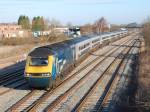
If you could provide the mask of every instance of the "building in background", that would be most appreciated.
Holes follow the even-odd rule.
[[[73,28],[69,28],[68,32],[68,36],[73,37],[80,37],[81,35],[80,28],[78,27],[71,27]]]
[[[64,34],[68,34],[69,30],[69,28],[67,27],[57,27],[52,29],[41,31],[33,31],[32,33],[33,37],[37,37],[48,36],[52,34],[53,33],[56,35]]]
[[[142,27],[142,25],[138,24],[135,22],[133,23],[131,23],[126,26],[126,27],[130,32],[130,30],[139,31]]]
[[[28,37],[29,35],[29,31],[25,30],[22,29],[21,25],[11,24],[0,24],[0,38],[5,38],[20,37]]]
[[[80,29],[79,27],[69,27],[71,28],[67,27],[57,27],[49,30],[39,31],[33,31],[32,34],[33,37],[37,38],[45,36],[48,36],[52,34],[59,35],[64,34],[70,37],[77,37],[81,36]]]

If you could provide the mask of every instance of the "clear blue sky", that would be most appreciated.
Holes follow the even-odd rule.
[[[17,22],[19,15],[26,15],[30,17],[30,19],[34,16],[43,16],[50,19],[54,18],[61,21],[63,23],[71,22],[74,24],[80,24],[91,23],[102,16],[106,18],[109,23],[122,24],[133,22],[137,22],[140,23],[149,16],[150,16],[150,0],[0,0],[0,23],[5,22],[5,23],[12,22]]]

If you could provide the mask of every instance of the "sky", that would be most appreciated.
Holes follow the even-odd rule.
[[[53,18],[58,20],[63,24],[65,24],[69,22],[73,24],[80,25],[88,23],[92,23],[99,18],[102,17],[106,18],[107,22],[111,24],[127,24],[133,22],[142,23],[146,18],[150,16],[150,0],[0,0],[0,23],[4,23],[17,22],[18,19],[20,15],[24,15],[29,16],[30,20],[31,19],[35,16],[42,16],[48,19],[52,19]]]

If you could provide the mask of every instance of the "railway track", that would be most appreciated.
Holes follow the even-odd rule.
[[[98,109],[98,111],[103,112],[115,111],[112,109],[115,109],[115,104],[116,106],[118,99],[121,97],[119,96],[125,97],[125,96],[120,94],[120,91],[122,91],[123,93],[124,89],[124,88],[128,87],[125,85],[129,83],[129,80],[133,80],[129,78],[131,74],[127,72],[129,69],[131,65],[132,62],[133,64],[133,56],[135,59],[136,55],[140,52],[138,49],[139,48],[135,48],[133,49],[132,50],[131,56],[130,54],[126,60],[125,62],[124,60],[124,68],[122,72],[119,76],[120,77],[117,77],[115,82],[111,85],[111,87],[105,97]],[[136,45],[137,47],[140,46],[140,42],[137,42]]]
[[[0,86],[3,86],[4,84],[9,82],[16,78],[21,77],[19,76],[24,76],[22,75],[24,72],[24,65],[25,67],[24,62],[23,62],[16,64],[16,65],[9,68],[3,69],[0,71]]]
[[[23,80],[19,81],[18,81],[14,83],[13,84],[8,86],[9,87],[3,88],[1,86],[0,91],[0,96],[5,94],[14,90],[22,87],[27,86],[27,82],[25,80],[21,81]]]
[[[22,69],[24,68],[20,69],[16,71],[9,73],[5,74],[4,76],[0,78],[0,96],[9,92],[20,87],[25,86],[23,85],[27,84],[23,76],[24,69]]]
[[[12,73],[9,73],[4,76],[0,78],[0,85],[3,85],[4,83],[8,83],[8,81],[10,81],[19,76],[19,77],[22,76],[23,78],[23,74],[24,70],[23,72],[24,68],[23,70],[16,71]]]
[[[91,111],[93,112],[102,111],[102,107],[106,104],[109,103],[110,100],[118,81],[120,78],[120,73],[121,75],[126,65],[126,63],[124,63],[124,59],[127,58],[128,55],[124,55],[121,60],[116,58],[116,62],[119,61],[119,65],[118,63],[115,69],[114,68],[115,65],[110,66],[113,68],[108,68],[108,69],[105,74],[108,74],[103,76],[105,77],[98,80],[97,81],[89,90],[84,96],[77,104],[72,111],[78,111],[76,112],[85,111]],[[133,49],[132,48],[131,46],[130,48],[128,48],[125,54],[131,53]],[[112,76],[106,76],[111,73],[112,73]]]
[[[92,64],[90,63],[90,64],[84,67],[73,75],[68,78],[65,80],[64,80],[62,84],[61,84],[55,89],[51,91],[45,92],[45,91],[41,93],[40,97],[38,94],[36,95],[35,94],[36,92],[33,91],[35,90],[32,91],[17,103],[14,105],[9,109],[6,111],[22,111],[20,110],[28,111],[32,111],[37,107],[49,97],[54,93],[57,91],[59,91],[60,88],[66,84],[64,83],[70,82],[71,78],[72,79],[82,71],[89,68],[87,67]],[[102,62],[103,61],[105,60],[103,56],[103,59],[99,60],[98,59],[97,57],[93,63],[92,61],[93,64],[95,62],[98,66],[99,63],[96,63],[98,61]],[[114,50],[112,50],[111,53],[107,53],[108,55],[106,56],[112,55],[110,54],[116,51],[115,50],[117,51],[117,48]],[[86,76],[81,76],[77,79],[76,79],[78,83],[79,79],[82,80],[81,78],[85,77]],[[32,97],[34,96],[34,94],[37,98],[37,99]],[[58,96],[56,97],[55,95],[56,100],[58,97]],[[64,91],[60,92],[60,93],[64,93],[62,92]],[[96,66],[92,67],[95,68],[95,67]],[[25,104],[26,106],[26,107],[24,106]],[[35,101],[32,100],[34,99]]]
[[[21,69],[14,70],[16,69],[12,70],[14,69],[7,71],[7,72],[2,74],[1,72],[0,76],[0,81],[2,79],[9,78],[11,74],[14,74],[21,71],[24,71],[24,67],[19,68]]]

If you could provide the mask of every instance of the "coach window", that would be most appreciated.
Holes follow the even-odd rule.
[[[84,49],[84,45],[82,46],[80,46],[79,49],[80,50]]]

